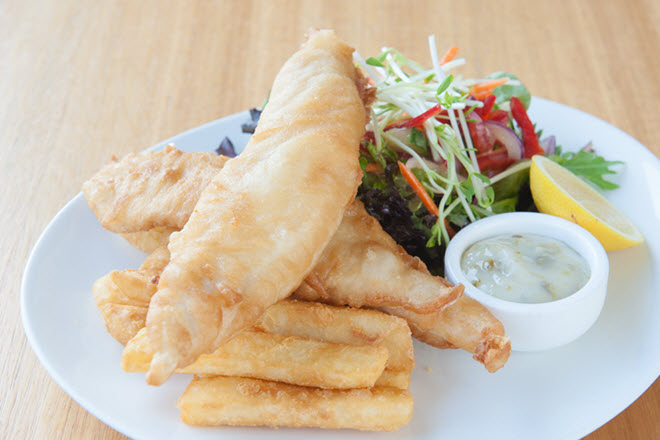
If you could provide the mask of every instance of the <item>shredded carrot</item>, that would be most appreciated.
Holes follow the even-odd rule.
[[[374,163],[369,163],[365,168],[365,172],[380,173],[382,170],[380,166],[378,164]]]
[[[432,215],[438,216],[439,212],[438,208],[424,188],[421,183],[410,169],[400,161],[398,161],[398,165],[401,172],[403,176],[427,209]]]
[[[423,203],[431,215],[439,216],[439,209],[432,199],[423,187],[421,183],[410,169],[401,162],[397,161],[399,168],[403,176]],[[444,220],[444,224],[451,239],[456,233],[446,218]]]
[[[443,56],[439,62],[440,66],[441,65],[445,64],[453,59],[456,55],[459,49],[459,48],[455,46],[451,46],[448,50]]]
[[[444,222],[444,224],[446,228],[450,238],[453,238],[456,234],[456,232],[451,226],[447,219],[445,217]]]
[[[480,99],[484,99],[491,95],[494,89],[506,83],[510,78],[500,78],[498,79],[489,80],[473,85],[470,90],[470,94],[475,98]]]

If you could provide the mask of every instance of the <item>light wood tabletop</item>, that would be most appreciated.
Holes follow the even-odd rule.
[[[441,46],[459,45],[461,55],[470,61],[462,73],[477,76],[500,70],[514,72],[535,95],[580,109],[623,129],[660,157],[660,125],[653,110],[660,101],[660,35],[660,1],[439,1],[186,1],[138,1],[7,0],[0,2],[0,185],[2,189],[0,230],[0,439],[115,439],[126,438],[88,413],[59,388],[40,364],[27,341],[18,311],[21,276],[34,241],[58,210],[80,191],[81,184],[112,156],[138,151],[199,124],[261,104],[281,63],[300,45],[305,32],[312,27],[331,28],[363,54],[376,54],[382,46],[394,46],[414,59],[428,60],[427,36],[434,33]],[[635,403],[586,438],[597,440],[660,438],[660,381],[656,381]]]

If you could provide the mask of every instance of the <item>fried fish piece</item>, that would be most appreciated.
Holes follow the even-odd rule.
[[[341,224],[318,263],[296,292],[296,297],[303,299],[320,297],[333,304],[340,305],[348,304],[354,307],[370,307],[395,306],[421,313],[437,312],[456,301],[462,294],[464,289],[463,285],[453,286],[442,278],[430,275],[423,262],[417,258],[411,256],[384,231],[376,219],[369,215],[360,201],[354,200],[346,210]]]
[[[124,233],[120,234],[127,242],[146,253],[150,253],[161,247],[166,246],[169,242],[169,238],[171,234],[178,231],[180,229],[164,226],[160,226],[146,231],[140,231],[129,233]]]
[[[152,298],[147,317],[148,337],[155,352],[147,377],[148,384],[158,385],[166,381],[175,369],[191,364],[200,354],[211,352],[238,332],[253,324],[266,308],[290,294],[314,266],[340,223],[344,210],[355,196],[361,175],[358,159],[359,143],[364,133],[365,111],[356,85],[357,75],[352,60],[352,49],[337,38],[332,31],[318,31],[285,63],[275,79],[268,104],[261,116],[256,130],[242,154],[230,160],[204,190],[192,214],[182,230],[170,237],[171,261],[162,273],[157,292]]]
[[[113,232],[126,233],[149,230],[156,227],[182,228],[193,210],[201,192],[224,165],[228,158],[211,153],[183,153],[169,144],[166,149],[126,155],[122,160],[108,164],[83,184],[83,192],[90,207],[100,221],[103,227]]]
[[[511,348],[510,340],[505,336],[505,331],[501,323],[484,307],[476,301],[466,296],[463,296],[442,311],[425,314],[416,313],[401,306],[381,306],[380,309],[390,314],[401,317],[407,321],[416,339],[438,348],[460,348],[469,352],[491,372],[497,371],[507,362]],[[117,324],[113,326],[112,320],[108,318],[114,307],[108,307],[108,311],[104,312],[104,319],[111,334],[124,343],[140,329],[144,318],[128,305],[116,308],[115,318],[129,324]],[[364,304],[359,301],[354,302],[345,296],[333,297],[329,295],[317,278],[312,275],[307,279],[294,295],[299,299],[328,302],[333,304],[354,306]],[[373,276],[366,264],[363,268],[368,277]],[[434,279],[451,287],[447,281],[435,276]],[[421,265],[415,270],[426,271]],[[136,320],[139,324],[131,324],[131,319]],[[334,236],[330,246],[336,245]],[[141,310],[146,313],[146,304]],[[351,205],[352,210],[357,205]],[[397,285],[392,288],[402,288]],[[116,272],[115,277],[121,276]],[[331,269],[337,270],[340,266]],[[125,331],[126,335],[120,336]]]
[[[394,305],[381,307],[382,311],[404,318],[410,326],[415,338],[438,348],[461,348],[473,354],[475,359],[484,364],[487,369],[492,372],[496,371],[506,363],[510,354],[510,342],[501,323],[481,305],[473,299],[463,296],[453,304],[447,307],[443,311],[426,314],[415,313],[403,307]],[[144,319],[141,313],[146,313],[146,305],[139,311],[126,306],[118,307],[114,316],[129,325],[118,324],[111,330],[112,322],[107,317],[113,308],[109,306],[104,315],[106,326],[116,339],[125,342],[136,333]],[[301,299],[322,301],[338,304],[361,305],[361,301],[352,302],[344,296],[335,298],[329,296],[323,285],[314,275],[310,275],[294,295]],[[367,265],[361,267],[368,277],[374,276]],[[419,263],[415,263],[416,269],[410,270],[427,271]],[[446,283],[447,287],[452,287],[444,279],[435,277],[436,282]],[[329,246],[336,246],[334,236]],[[139,324],[131,324],[131,319],[136,320]],[[351,209],[355,209],[357,205],[351,205]],[[128,332],[122,337],[122,332]],[[331,269],[336,271],[339,267]]]
[[[390,306],[379,307],[378,310],[405,319],[410,327],[413,337],[423,342],[440,349],[460,348],[473,354],[473,358],[484,365],[489,372],[496,372],[507,363],[511,350],[511,344],[503,326],[485,307],[475,300],[467,296],[463,296],[442,311],[424,314],[418,313],[408,310],[404,307]],[[292,297],[308,301],[318,301],[336,305],[342,304],[352,306],[350,295],[337,298],[331,296],[323,297],[311,290],[306,290],[304,297],[295,292]]]
[[[353,428],[361,430],[394,431],[411,421],[413,407],[413,399],[409,391],[387,387],[380,387],[346,390],[331,390],[291,385],[254,379],[218,376],[209,378],[194,378],[178,401],[182,420],[186,424],[200,426],[216,426],[220,425],[288,427],[315,427],[327,429]]]
[[[415,313],[400,305],[381,306],[383,310],[406,319],[410,325],[414,337],[430,345],[440,348],[461,348],[473,354],[475,359],[484,364],[489,371],[496,371],[506,363],[510,353],[510,340],[506,337],[502,324],[475,300],[463,296],[443,311],[426,314]],[[133,309],[129,305],[117,307],[108,306],[104,316],[109,331],[118,339],[126,341],[135,334],[142,324],[146,306],[140,309]],[[329,298],[326,288],[313,273],[308,278],[296,294],[299,298],[323,300],[337,304],[364,305],[364,300],[349,301],[346,297]],[[112,321],[107,318],[113,311],[116,318],[129,323],[129,325],[116,325],[111,332]],[[418,262],[413,261],[411,270],[423,272],[427,270]],[[370,277],[379,270],[371,271],[369,265],[365,265],[361,269]],[[370,234],[382,234],[374,224]],[[392,258],[401,257],[400,250],[395,249]],[[448,288],[452,287],[444,280],[436,277],[436,282],[446,283]],[[334,236],[329,246],[338,247]],[[361,238],[357,231],[350,235]],[[345,226],[355,225],[355,222],[348,222]],[[125,203],[132,203],[132,199],[127,198]],[[350,209],[357,209],[356,205],[351,205]],[[132,319],[139,324],[130,324]],[[411,261],[404,256],[403,260]],[[402,292],[394,292],[395,296]],[[126,330],[126,335],[120,335]]]
[[[254,331],[243,331],[211,353],[202,355],[194,363],[175,371],[179,373],[206,376],[240,376],[329,389],[371,388],[381,376],[388,358],[388,351],[383,345],[348,345]],[[121,367],[126,372],[147,372],[153,354],[143,329],[127,344],[122,354]],[[393,382],[397,379],[389,376],[382,380]]]
[[[355,201],[347,209],[340,227],[325,251],[318,265],[293,294],[294,298],[355,307],[373,307],[403,318],[408,322],[415,338],[439,348],[459,347],[468,351],[491,372],[496,371],[506,363],[510,354],[511,347],[503,326],[487,309],[475,300],[462,296],[463,286],[452,286],[445,278],[432,276],[421,261],[408,255],[382,228],[378,222],[366,212],[361,202]],[[413,298],[437,291],[445,292],[445,297],[454,298],[451,302],[445,303],[443,308],[420,313],[409,305]],[[380,290],[380,295],[369,297],[368,292]],[[395,298],[406,298],[408,302],[399,299],[399,304]],[[392,267],[399,267],[398,271]]]
[[[101,314],[106,329],[110,335],[123,345],[136,335],[139,330],[144,327],[150,300],[156,290],[160,274],[169,261],[169,253],[166,247],[161,247],[152,253],[137,270],[130,270],[114,271],[96,281],[92,288],[95,302]]]
[[[504,327],[500,321],[496,318],[482,305],[477,301],[467,296],[462,296],[458,301],[441,311],[428,314],[421,314],[409,311],[402,307],[381,307],[380,310],[403,318],[407,321],[415,338],[430,345],[440,348],[460,348],[473,354],[473,359],[483,364],[488,371],[492,373],[497,371],[505,365],[510,355],[511,349],[510,339],[506,336]]]

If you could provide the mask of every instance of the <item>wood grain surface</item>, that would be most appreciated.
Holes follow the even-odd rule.
[[[41,231],[60,208],[80,190],[81,183],[110,158],[143,149],[186,129],[261,104],[280,65],[299,45],[306,30],[312,27],[330,27],[364,54],[376,54],[381,46],[395,46],[415,59],[427,60],[427,35],[435,33],[440,46],[458,45],[470,64],[462,71],[467,75],[483,75],[500,69],[515,72],[535,95],[576,107],[623,129],[660,156],[660,129],[654,109],[660,101],[660,68],[658,24],[660,20],[660,2],[656,1],[413,1],[156,1],[100,1],[47,0],[31,2],[0,0],[0,210],[0,439],[125,439],[79,406],[50,379],[29,347],[18,315],[21,276],[29,253]],[[660,438],[660,381],[656,381],[634,404],[588,437],[592,440]]]

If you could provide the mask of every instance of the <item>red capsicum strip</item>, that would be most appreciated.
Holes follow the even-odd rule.
[[[392,123],[387,126],[384,130],[386,131],[390,129],[399,128],[404,128],[421,127],[425,121],[432,117],[433,117],[442,112],[442,108],[440,104],[437,104],[425,112],[416,117],[402,121]]]
[[[503,110],[499,109],[497,110],[493,110],[482,119],[493,121],[505,125],[507,125],[509,121],[509,116],[507,112]]]
[[[473,122],[467,122],[468,127],[474,146],[480,153],[484,153],[490,150],[494,147],[495,139],[489,132],[484,123],[480,120]],[[469,121],[470,117],[468,114],[467,118]]]
[[[510,101],[511,107],[511,112],[513,117],[520,128],[522,133],[522,137],[524,148],[523,158],[530,158],[534,155],[540,154],[544,155],[544,150],[539,144],[537,135],[524,107],[520,100],[513,96]]]
[[[496,100],[496,96],[495,95],[491,95],[484,99],[483,102],[483,107],[479,108],[478,107],[473,110],[477,113],[477,114],[483,118],[484,117],[488,115],[491,111],[492,110]]]

